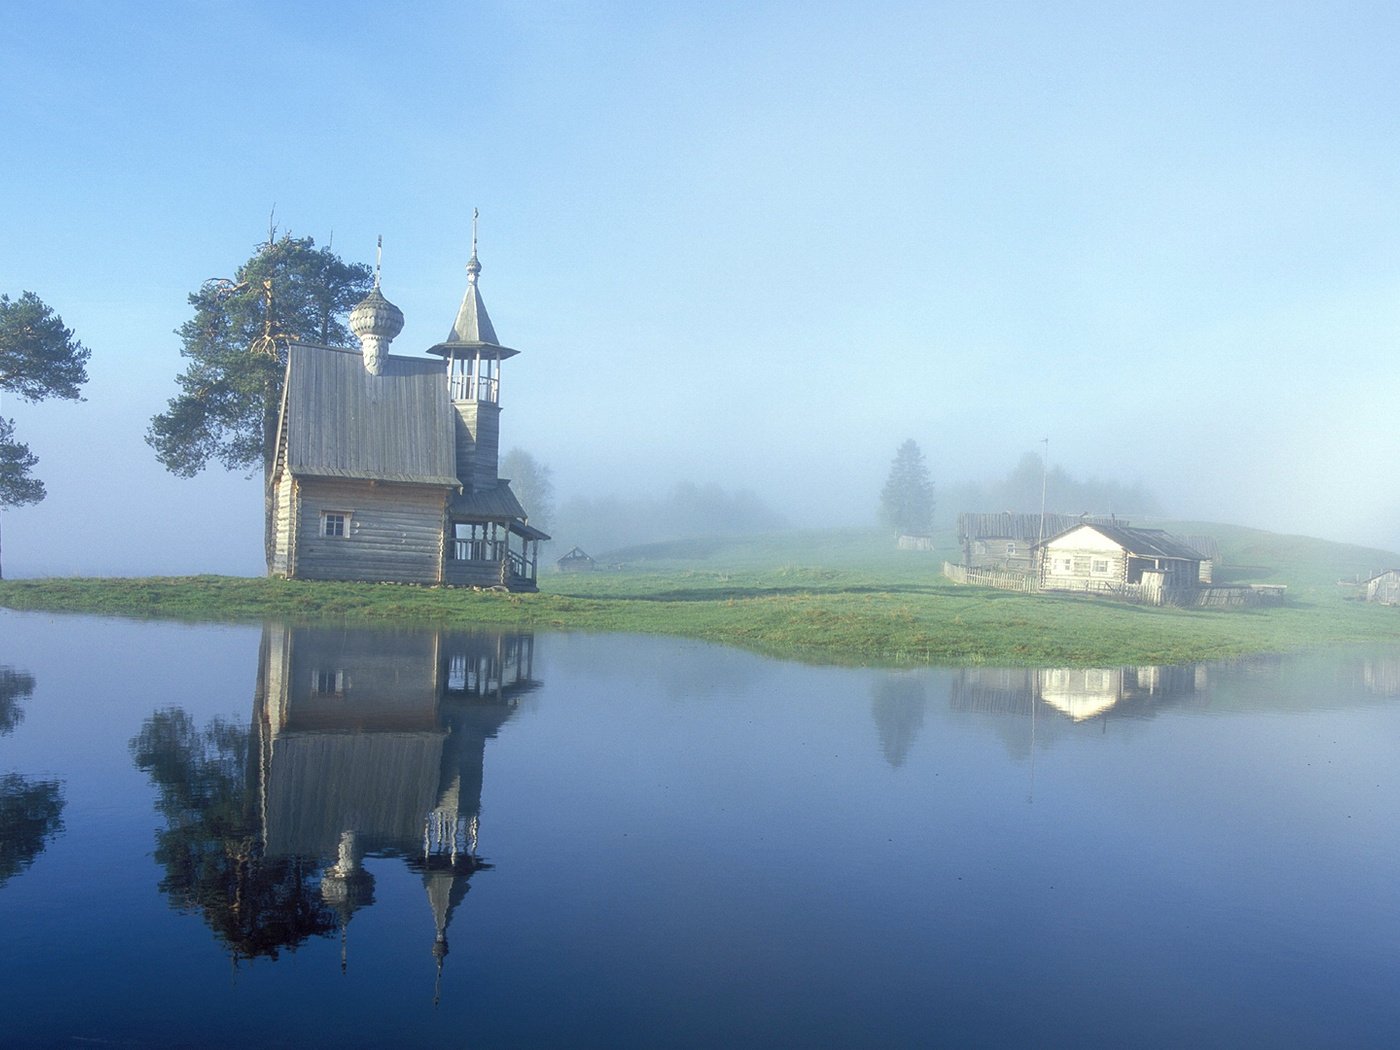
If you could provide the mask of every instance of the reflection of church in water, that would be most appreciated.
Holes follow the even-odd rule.
[[[1028,715],[1041,706],[1050,708],[1078,723],[1111,712],[1132,715],[1148,714],[1164,704],[1197,696],[1206,690],[1206,665],[1180,665],[1101,668],[1015,668],[1010,669],[962,668],[950,691],[953,710]]]
[[[314,858],[323,863],[320,896],[340,917],[343,966],[346,928],[355,911],[373,902],[373,876],[362,866],[365,855],[401,857],[422,880],[437,931],[432,950],[441,975],[448,926],[474,872],[488,866],[477,855],[485,744],[513,714],[518,697],[538,684],[532,679],[534,639],[527,634],[380,631],[269,626],[264,630],[254,723],[262,847],[267,856]]]

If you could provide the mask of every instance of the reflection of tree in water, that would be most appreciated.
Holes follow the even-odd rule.
[[[905,677],[887,677],[877,682],[872,701],[872,714],[879,736],[883,754],[892,767],[900,767],[924,722],[927,700],[923,684],[916,679]]]
[[[202,910],[207,923],[237,958],[276,957],[283,948],[292,950],[313,936],[327,935],[336,929],[336,914],[324,903],[315,880],[316,864],[301,858],[265,856],[258,831],[254,779],[250,774],[250,731],[217,718],[200,731],[184,710],[173,709],[153,714],[129,745],[137,767],[147,773],[160,794],[157,806],[168,826],[157,834],[156,858],[167,871],[160,885],[175,908]]]
[[[33,780],[17,774],[0,775],[0,885],[29,867],[51,838],[62,829],[61,815],[64,803],[59,782],[48,780]]]
[[[63,826],[61,816],[64,804],[61,782],[54,780],[32,779],[15,773],[0,776],[0,886],[29,867]],[[31,696],[35,688],[35,680],[31,674],[0,666],[0,737],[12,733],[23,719],[22,701]]]
[[[35,680],[31,675],[8,667],[0,667],[0,736],[6,735],[14,731],[23,718],[23,711],[19,705],[21,701],[31,696],[35,687]]]

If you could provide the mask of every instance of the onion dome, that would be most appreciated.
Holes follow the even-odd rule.
[[[377,278],[376,283],[367,297],[351,309],[349,317],[349,327],[352,333],[362,341],[368,336],[376,336],[388,343],[400,333],[404,326],[404,316],[402,311],[381,294]]]

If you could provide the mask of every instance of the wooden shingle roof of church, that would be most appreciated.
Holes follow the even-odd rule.
[[[381,375],[369,374],[359,351],[293,343],[289,350],[282,414],[287,469],[297,475],[457,486],[454,417],[439,360],[387,356]]]

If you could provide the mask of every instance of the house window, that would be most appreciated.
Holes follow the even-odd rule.
[[[327,696],[340,696],[344,695],[345,675],[343,670],[316,670],[313,674],[313,690],[316,695]]]
[[[1109,572],[1109,559],[1094,559],[1092,563],[1092,573],[1098,575],[1107,575]]]
[[[325,537],[344,537],[348,534],[349,528],[350,512],[326,511],[321,514],[321,535]]]
[[[1016,543],[1008,543],[1006,547],[1006,552],[1007,556],[1015,556],[1017,552]]]
[[[1073,570],[1076,575],[1088,575],[1090,570],[1090,559],[1087,557],[1077,557],[1073,559]]]

